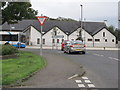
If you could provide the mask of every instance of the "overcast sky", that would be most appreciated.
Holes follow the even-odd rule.
[[[40,16],[42,14],[49,17],[53,18],[62,17],[71,18],[77,20],[81,19],[80,18],[80,6],[82,3],[83,7],[83,18],[87,19],[85,20],[88,21],[102,21],[107,20],[108,25],[115,25],[113,26],[118,27],[118,1],[120,0],[31,0],[32,6],[35,10],[38,10],[38,16]]]

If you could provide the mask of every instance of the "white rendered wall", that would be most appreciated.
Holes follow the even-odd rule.
[[[39,37],[41,43],[41,33],[35,29],[35,28],[31,26],[31,35],[30,39],[31,45],[39,45],[41,44],[37,44],[37,40]]]
[[[50,46],[55,45],[56,47],[56,44],[59,46],[61,45],[62,39],[67,40],[67,35],[57,27],[56,26],[57,31],[57,35],[63,35],[65,37],[63,38],[57,38],[59,39],[59,43],[56,43],[57,41],[57,39],[55,39],[55,43],[53,44],[52,42],[53,38],[52,39],[53,34],[52,36],[53,30],[54,29],[52,29],[45,34],[43,35],[43,39],[45,39],[45,44],[43,45],[48,46]]]
[[[100,42],[96,42],[94,41],[94,46],[97,47],[116,47],[116,37],[107,30],[105,29],[102,30],[95,35],[94,36],[94,40],[96,39],[100,39]],[[105,37],[103,37],[103,32],[105,32]],[[107,39],[107,42],[105,42],[105,39]],[[114,42],[111,41],[114,39]]]
[[[87,32],[83,29],[82,31],[82,35],[83,41],[87,47],[92,47],[93,45],[93,41],[88,41],[88,39],[93,39],[93,37]],[[80,28],[78,28],[78,29],[73,32],[73,33],[69,35],[69,40],[73,40],[72,39],[76,40],[78,37]]]

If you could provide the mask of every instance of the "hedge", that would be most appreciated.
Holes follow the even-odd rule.
[[[9,55],[14,54],[18,52],[18,49],[17,48],[10,45],[0,45],[0,55]]]

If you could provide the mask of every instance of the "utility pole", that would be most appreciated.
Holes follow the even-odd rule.
[[[80,25],[81,27],[80,26],[79,38],[80,40],[84,40],[82,38],[82,28],[83,24],[82,26],[83,14],[83,5],[79,5],[81,6],[81,13],[80,11],[81,15],[80,13],[81,17]]]

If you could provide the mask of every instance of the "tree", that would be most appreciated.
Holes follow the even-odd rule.
[[[32,4],[31,6],[30,2],[2,2],[2,7],[1,5],[2,13],[2,23],[3,25],[6,21],[8,24],[16,23],[20,20],[25,19],[35,19],[35,15],[36,16],[38,12],[32,8],[31,9]]]
[[[120,41],[120,29],[117,29],[116,27],[115,32],[115,36],[117,37],[117,41]]]
[[[116,36],[118,42],[119,40],[120,42],[120,30],[111,25],[112,26],[107,27],[110,32]]]
[[[108,30],[112,33],[114,34],[115,32],[115,27],[111,25],[111,26],[108,27]]]

